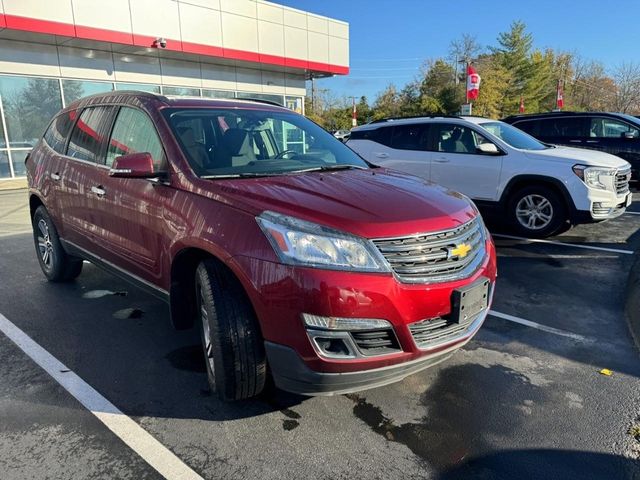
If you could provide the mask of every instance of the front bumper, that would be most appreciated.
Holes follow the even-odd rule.
[[[232,260],[255,309],[269,356],[269,364],[277,385],[286,390],[309,394],[329,394],[368,388],[396,381],[414,372],[440,361],[467,342],[477,331],[486,315],[467,324],[464,331],[423,348],[416,343],[409,326],[427,319],[448,318],[452,309],[452,291],[486,278],[490,281],[492,294],[496,275],[496,256],[492,240],[486,242],[487,255],[477,270],[469,278],[437,284],[409,284],[400,282],[393,274],[373,274],[337,271],[290,266],[248,257],[234,257]],[[391,324],[399,348],[391,353],[359,356],[355,358],[329,358],[320,354],[310,339],[309,333],[301,318],[302,313],[331,317],[385,319]]]
[[[627,192],[623,195],[615,195],[611,192],[606,199],[605,196],[601,195],[595,198],[590,198],[591,202],[590,215],[592,219],[597,221],[613,219],[623,214],[632,201],[632,192]]]

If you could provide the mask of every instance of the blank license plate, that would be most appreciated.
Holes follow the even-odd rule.
[[[452,293],[452,322],[463,324],[470,322],[480,313],[487,308],[488,304],[489,290],[490,283],[488,279],[484,278],[468,286],[456,289]]]

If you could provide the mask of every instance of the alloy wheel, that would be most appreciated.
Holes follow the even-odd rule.
[[[202,339],[205,356],[212,376],[215,372],[213,354],[213,347],[211,337],[210,325],[209,321],[204,292],[202,286],[198,283],[198,304],[200,317],[202,328]]]
[[[54,253],[48,226],[44,219],[40,219],[37,224],[39,232],[37,237],[39,252],[43,263],[46,267],[48,269],[52,268],[53,262],[53,257]]]
[[[553,206],[549,200],[543,196],[538,194],[529,194],[520,199],[516,206],[516,217],[519,223],[524,227],[530,230],[540,230],[548,226],[551,222],[553,218],[554,212]]]

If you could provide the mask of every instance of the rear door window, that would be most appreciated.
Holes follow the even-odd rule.
[[[77,159],[97,163],[101,163],[104,156],[104,151],[112,118],[112,114],[115,108],[111,106],[99,106],[85,108],[80,115],[72,132],[67,149],[67,156]]]
[[[394,127],[393,134],[391,138],[391,147],[395,149],[403,150],[426,151],[428,148],[428,137],[429,129],[427,124],[421,123],[415,123],[417,124],[397,125]]]
[[[49,146],[56,152],[63,155],[67,139],[77,115],[76,110],[70,110],[72,111],[65,112],[57,116],[52,122],[44,135],[44,139]]]
[[[526,121],[522,121],[512,124],[517,128],[535,137],[540,136],[541,124],[541,120],[528,120]]]
[[[589,136],[588,133],[588,118],[584,117],[573,117],[563,118],[557,117],[555,118],[541,119],[539,136],[542,137],[568,138],[585,137]]]
[[[381,127],[373,129],[362,130],[358,130],[352,131],[350,136],[350,140],[369,140],[387,146],[391,146],[391,140],[394,126],[389,126],[387,127]]]
[[[106,165],[111,167],[116,157],[128,154],[146,152],[152,155],[155,171],[161,171],[165,166],[165,157],[162,145],[153,123],[147,114],[140,110],[129,107],[122,107],[118,113],[109,143],[106,159]],[[192,142],[202,141],[199,130],[192,131]]]

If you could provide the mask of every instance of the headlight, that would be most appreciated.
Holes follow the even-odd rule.
[[[607,190],[613,190],[613,179],[616,174],[616,169],[605,168],[601,167],[590,167],[582,165],[574,165],[573,170],[576,175],[581,178],[586,185],[592,188]]]
[[[385,272],[389,271],[385,261],[374,246],[365,239],[309,222],[273,212],[267,211],[256,217],[258,223],[267,237],[282,262],[288,264],[352,271]]]

